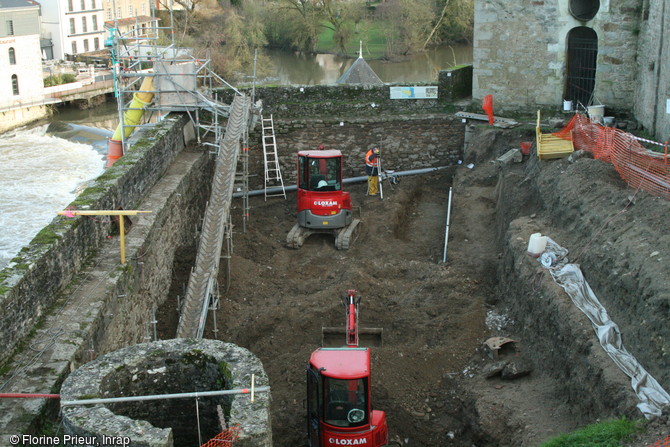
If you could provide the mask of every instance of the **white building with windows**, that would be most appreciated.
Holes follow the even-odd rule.
[[[152,4],[152,0],[103,0],[105,11],[105,26],[108,28],[117,28],[117,36],[123,36],[126,42],[135,41],[143,41],[150,37],[156,37],[153,35],[157,27],[157,18],[153,17]]]
[[[139,16],[152,16],[152,0],[100,0],[103,4],[105,12],[105,21],[111,21],[115,19],[122,19],[133,18]]]
[[[77,55],[104,49],[104,42],[106,37],[104,23],[104,4],[108,0],[35,0],[41,5],[42,21],[42,27],[44,31],[50,34],[53,42],[53,51],[54,59],[67,59],[68,55]]]
[[[42,67],[40,45],[40,30],[39,7],[33,0],[0,0],[0,68],[0,110],[4,111],[34,104],[41,104],[43,91]]]

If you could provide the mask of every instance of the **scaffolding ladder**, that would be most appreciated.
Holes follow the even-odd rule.
[[[264,186],[265,200],[270,196],[282,196],[286,198],[277,151],[272,115],[268,118],[264,118],[261,114],[262,132],[262,138],[264,157],[264,161],[265,181]]]

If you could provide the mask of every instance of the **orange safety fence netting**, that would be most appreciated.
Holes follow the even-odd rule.
[[[490,125],[493,125],[495,120],[494,116],[493,105],[493,96],[489,94],[483,98],[483,100],[482,109],[487,113],[488,119]]]
[[[200,447],[229,447],[234,446],[234,443],[238,438],[241,431],[241,427],[239,425],[235,425],[225,430],[214,437]]]
[[[649,445],[648,447],[670,447],[670,436],[669,436],[664,439],[666,440],[660,440],[654,443]]]
[[[575,114],[565,127],[553,134],[561,138],[570,139],[570,131],[572,131],[572,139],[575,150],[581,149],[592,153],[595,158],[612,163],[619,174],[630,186],[636,189],[641,189],[651,194],[670,200],[670,162],[667,151],[667,143],[665,147],[665,153],[657,153],[648,150],[631,134],[615,128],[603,126],[580,114]]]

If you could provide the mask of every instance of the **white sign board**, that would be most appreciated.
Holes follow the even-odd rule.
[[[438,95],[438,86],[404,86],[402,87],[390,87],[390,99],[437,99]]]

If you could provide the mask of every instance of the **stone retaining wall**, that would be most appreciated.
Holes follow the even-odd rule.
[[[262,101],[264,115],[268,117],[272,114],[278,119],[317,117],[341,117],[345,119],[354,117],[381,118],[393,115],[428,114],[450,112],[454,110],[453,102],[469,97],[472,92],[472,66],[467,65],[440,71],[436,82],[374,85],[349,85],[345,84],[292,86],[270,86],[256,87],[254,101]],[[390,99],[390,87],[411,87],[413,86],[438,86],[438,94],[436,99]],[[218,93],[223,102],[230,104],[233,92],[229,90],[223,90]],[[251,96],[251,88],[241,89]]]
[[[50,108],[45,105],[33,105],[33,106],[2,111],[3,120],[0,120],[0,134],[49,116],[51,112]]]
[[[356,177],[365,175],[364,154],[372,147],[382,148],[383,167],[390,170],[401,171],[444,166],[457,164],[462,158],[465,127],[461,120],[450,114],[434,114],[361,118],[295,119],[275,119],[275,130],[278,155],[285,185],[295,184],[297,152],[301,150],[316,150],[321,143],[328,149],[341,150],[344,156],[344,177]],[[262,146],[252,146],[250,158],[250,172],[263,173],[263,163]],[[263,189],[263,176],[258,175],[250,178],[250,189]],[[253,141],[260,141],[260,135],[252,135]]]
[[[4,348],[0,354],[0,365],[6,362],[24,339],[61,294],[114,229],[111,219],[101,216],[97,220],[85,217],[73,218],[58,216],[33,239],[0,273],[0,306],[4,310],[0,316],[0,343]],[[165,119],[155,127],[136,136],[137,142],[124,157],[102,175],[73,202],[72,206],[79,209],[104,210],[134,209],[147,192],[167,170],[177,154],[184,148],[183,128],[185,120],[182,116]]]
[[[94,257],[82,264],[68,287],[58,295],[62,298],[24,340],[29,341],[32,348],[42,349],[36,362],[35,349],[17,350],[8,368],[9,374],[0,378],[5,391],[32,393],[59,392],[61,382],[74,369],[109,351],[151,339],[153,335],[154,310],[167,298],[175,259],[180,251],[195,247],[199,222],[209,196],[210,184],[202,179],[211,177],[214,162],[207,152],[186,150],[180,152],[142,200],[133,207],[152,212],[132,217],[128,222],[126,238],[126,265],[120,265],[119,236],[104,237],[95,250]],[[0,399],[0,445],[8,445],[11,434],[37,432],[46,415],[56,414],[56,409],[43,399]],[[79,228],[88,228],[89,221],[108,229],[109,225],[81,216]],[[50,252],[45,253],[46,262],[57,263],[62,255],[55,251],[53,260]],[[182,146],[180,135],[182,122],[176,124],[175,145]],[[158,148],[170,153],[166,140],[158,139]],[[81,232],[83,245],[92,235]],[[127,165],[122,171],[134,165]]]

